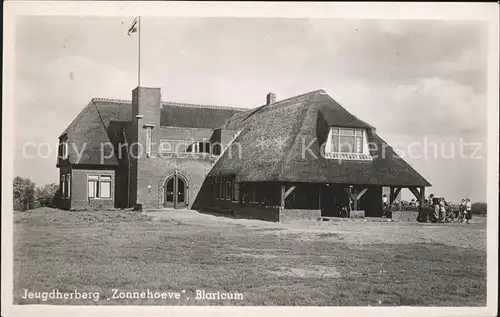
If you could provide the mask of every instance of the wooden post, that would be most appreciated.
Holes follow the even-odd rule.
[[[402,187],[397,187],[394,193],[394,200],[395,200],[397,196],[398,196],[402,189]],[[392,205],[392,202],[391,203]]]
[[[390,186],[390,191],[389,204],[389,208],[391,208],[392,204],[395,199],[394,187]]]
[[[391,185],[390,190],[390,194],[389,205],[393,205],[392,204],[401,191],[402,187],[392,187]]]
[[[358,210],[358,202],[361,197],[367,192],[368,188],[365,188],[358,192],[357,192],[355,188],[354,187],[352,192],[348,189],[350,188],[346,188],[346,190],[349,196],[353,202],[353,210]]]
[[[421,187],[420,190],[420,200],[419,209],[422,209],[422,207],[425,201],[425,187]]]
[[[409,189],[413,194],[417,200],[420,200],[421,196],[420,198],[420,193],[417,187],[408,187]]]
[[[297,186],[291,186],[285,193],[285,199],[291,194],[296,187]]]
[[[286,191],[286,185],[282,184],[281,187],[281,193],[280,197],[281,197],[280,209],[285,209],[285,201],[286,195],[285,197]]]
[[[351,192],[349,187],[348,187],[346,188],[345,189],[345,190],[348,194],[350,198],[353,202],[353,209],[356,210],[357,206],[356,200],[356,196]]]

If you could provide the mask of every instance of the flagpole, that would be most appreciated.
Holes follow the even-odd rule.
[[[140,87],[140,63],[141,59],[140,58],[140,54],[141,34],[141,27],[142,29],[141,22],[141,16],[138,16],[138,87]]]

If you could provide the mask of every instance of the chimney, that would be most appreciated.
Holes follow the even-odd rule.
[[[269,105],[275,103],[276,99],[276,95],[273,93],[271,92],[267,94],[266,99],[266,105]]]

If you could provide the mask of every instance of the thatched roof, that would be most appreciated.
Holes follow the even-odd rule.
[[[232,147],[232,151],[226,150],[209,173],[210,176],[235,174],[237,180],[242,182],[271,181],[302,182],[337,183],[373,185],[430,186],[430,184],[407,163],[396,155],[392,149],[376,134],[374,128],[350,113],[322,90],[318,90],[235,115],[227,121],[225,128],[241,130]],[[329,126],[364,128],[368,133],[368,140],[376,144],[379,151],[372,151],[373,161],[359,161],[327,159],[319,155],[320,145],[326,138]],[[303,156],[303,149],[311,149],[312,154],[308,152]],[[236,143],[242,151],[238,156]],[[385,147],[385,156],[380,155]],[[312,140],[312,145],[308,147]]]
[[[70,164],[109,165],[119,165],[116,157],[108,155],[111,150],[108,146],[104,146],[105,157],[110,156],[101,162],[101,145],[111,141],[114,145],[120,137],[114,130],[118,127],[124,127],[132,120],[132,108],[131,101],[112,99],[94,98],[79,114],[60,136],[67,135],[69,143],[74,145],[78,151],[84,150],[81,158],[78,162],[77,154],[71,145],[68,152]],[[221,127],[228,118],[234,114],[241,112],[238,108],[168,102],[161,102],[160,126],[168,126],[213,129]]]

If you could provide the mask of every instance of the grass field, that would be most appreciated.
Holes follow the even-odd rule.
[[[121,305],[125,304],[174,305],[260,305],[375,306],[411,305],[434,306],[486,306],[486,233],[485,222],[469,224],[426,224],[358,222],[318,222],[283,224],[268,223],[252,220],[236,220],[199,214],[192,211],[163,212],[149,216],[131,212],[72,212],[48,209],[14,213],[14,304],[56,304]],[[50,292],[53,288],[63,292],[100,292],[100,300],[83,299],[61,300],[21,299],[26,289],[32,292]],[[122,291],[180,292],[180,299],[113,299],[113,288]],[[196,299],[196,291],[241,293],[244,299]]]

